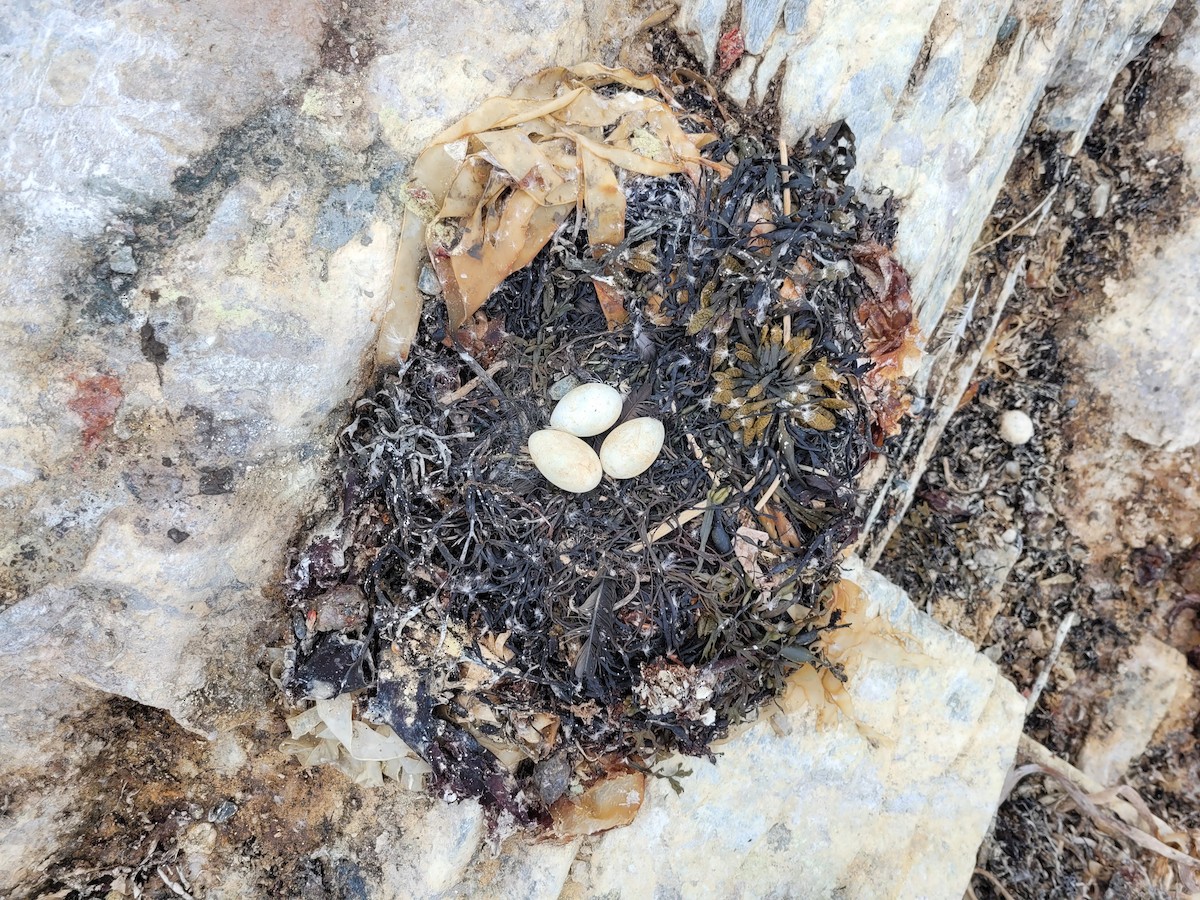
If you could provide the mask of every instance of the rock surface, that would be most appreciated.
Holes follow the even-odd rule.
[[[1105,94],[1096,90],[1096,84],[1110,84],[1116,72],[1127,64],[1159,29],[1174,4],[1169,0],[1142,0],[1136,3],[1115,4],[1098,0],[1083,0],[1068,46],[1048,84],[1050,93],[1038,116],[1039,124],[1047,129],[1069,135],[1067,151],[1073,155],[1078,152],[1105,98]]]
[[[1077,766],[1100,784],[1114,786],[1119,783],[1134,760],[1145,752],[1156,732],[1172,708],[1181,703],[1191,692],[1187,661],[1182,653],[1147,634],[1134,647],[1131,655],[1121,665],[1103,710],[1095,719],[1080,751]]]
[[[414,151],[439,127],[539,67],[614,51],[610,38],[642,15],[594,2],[336,2],[119,0],[108,4],[16,0],[0,30],[0,119],[8,136],[0,156],[0,237],[11,251],[0,257],[0,394],[0,687],[11,700],[0,707],[0,770],[8,799],[0,826],[0,892],[35,885],[34,874],[89,811],[60,797],[106,747],[81,735],[80,723],[101,723],[113,696],[160,708],[202,736],[222,735],[258,713],[270,689],[257,658],[262,645],[286,628],[274,596],[288,539],[303,515],[320,513],[320,475],[346,404],[358,391],[386,293],[395,238],[395,188]],[[1009,6],[1000,2],[906,3],[879,20],[856,5],[788,0],[745,8],[753,47],[764,33],[761,62],[747,56],[738,82],[758,91],[783,67],[785,124],[794,138],[806,126],[847,115],[858,133],[868,181],[893,184],[907,205],[900,236],[927,323],[939,315],[1019,137],[1067,49],[1079,3],[1046,18],[1033,3],[1006,39],[1010,52],[992,54]],[[679,19],[711,65],[725,3],[684,2]],[[1125,0],[1129,21],[1152,29],[1154,4]],[[492,884],[534,876],[512,864],[478,876]],[[572,858],[562,850],[538,872],[567,872]],[[607,879],[602,845],[589,881]],[[886,27],[895,33],[886,46],[865,38]],[[1105,67],[1090,73],[1102,95]],[[396,885],[409,876],[395,857]],[[435,872],[428,890],[448,882]],[[1130,41],[1119,29],[1104,40]]]
[[[65,783],[97,750],[70,742],[70,718],[115,695],[169,710],[178,721],[206,735],[233,726],[262,705],[270,688],[257,662],[271,630],[284,627],[274,595],[290,533],[319,496],[318,479],[345,402],[356,394],[389,283],[396,228],[391,188],[432,131],[539,67],[584,59],[593,38],[582,3],[481,4],[471,17],[456,3],[342,5],[334,2],[129,1],[97,6],[23,0],[8,9],[1,34],[0,115],[8,138],[0,155],[0,235],[11,251],[0,258],[0,392],[5,398],[0,437],[0,690],[17,701],[0,706],[0,775],[22,799],[7,811],[0,892],[21,883],[86,809],[58,805],[35,789],[48,757]]]
[[[1070,527],[1100,558],[1117,546],[1140,547],[1156,543],[1190,545],[1200,531],[1200,386],[1195,375],[1200,367],[1200,296],[1194,288],[1200,276],[1200,120],[1200,29],[1194,20],[1182,34],[1174,58],[1175,95],[1149,123],[1142,151],[1150,160],[1179,156],[1186,167],[1179,188],[1183,220],[1168,234],[1148,233],[1129,227],[1130,256],[1138,262],[1122,277],[1108,277],[1104,284],[1103,309],[1071,351],[1079,363],[1079,375],[1096,409],[1076,440],[1070,464],[1077,503]]]
[[[1145,249],[1140,264],[1128,279],[1109,279],[1105,286],[1110,312],[1091,328],[1087,340],[1094,353],[1090,379],[1111,402],[1116,426],[1134,440],[1171,451],[1200,445],[1200,386],[1194,374],[1200,369],[1200,294],[1194,289],[1200,272],[1200,210],[1193,205],[1192,213],[1172,235],[1154,239]],[[1193,27],[1185,36],[1176,58],[1187,79],[1178,101],[1179,115],[1158,127],[1146,150],[1151,153],[1173,150],[1180,152],[1193,175],[1188,189],[1195,192],[1200,185],[1200,143],[1200,119],[1186,113],[1200,103],[1200,29]]]

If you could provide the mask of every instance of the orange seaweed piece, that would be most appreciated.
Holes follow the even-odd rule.
[[[851,254],[870,291],[859,306],[857,314],[862,330],[864,344],[873,365],[863,378],[863,389],[873,412],[875,437],[877,442],[900,431],[900,423],[910,407],[910,399],[897,383],[898,379],[913,374],[922,354],[919,345],[920,332],[914,317],[907,273],[887,248],[877,243],[856,245]]]
[[[580,86],[559,96],[546,99],[530,100],[514,99],[510,97],[493,97],[484,101],[480,107],[434,137],[430,143],[436,145],[450,143],[465,137],[487,131],[509,127],[546,116],[567,106],[586,89]]]
[[[908,274],[887,248],[875,243],[857,245],[851,253],[871,292],[860,305],[857,312],[866,347],[876,368],[882,376],[892,379],[911,374],[910,366],[920,358],[921,351],[917,343],[920,333],[914,319]]]
[[[597,256],[601,254],[604,248],[619,245],[623,239],[625,231],[626,200],[612,166],[589,149],[581,147],[579,157],[583,169],[584,191],[584,208],[587,212],[589,242]]]
[[[592,281],[609,330],[613,330],[619,325],[628,321],[628,315],[622,293],[615,287],[593,276]]]
[[[389,290],[389,305],[382,324],[376,346],[376,360],[381,365],[392,365],[407,359],[419,325],[424,299],[418,287],[420,267],[426,256],[424,240],[425,224],[420,214],[410,208],[405,210],[399,239],[393,265],[392,280]]]
[[[525,191],[515,190],[508,194],[501,210],[489,209],[486,222],[482,217],[482,211],[477,209],[458,244],[450,254],[450,263],[457,286],[457,296],[446,293],[449,327],[455,329],[484,304],[496,287],[513,272],[528,264],[548,241],[574,205],[539,206],[536,200]]]
[[[556,832],[563,836],[585,836],[629,824],[634,819],[645,797],[645,776],[639,772],[630,772],[611,776],[591,786],[581,795],[575,798],[563,798],[556,802],[550,810]]]

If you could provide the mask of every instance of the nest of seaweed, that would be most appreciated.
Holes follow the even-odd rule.
[[[854,138],[843,124],[802,142],[786,165],[753,139],[723,124],[704,156],[728,164],[693,176],[627,177],[624,241],[597,255],[582,214],[563,222],[529,265],[511,275],[461,327],[451,327],[443,304],[427,303],[407,362],[380,373],[341,431],[332,522],[300,542],[288,577],[296,637],[281,678],[293,701],[354,697],[341,711],[411,750],[408,778],[447,798],[478,798],[494,817],[522,825],[561,823],[591,784],[620,773],[647,773],[668,753],[700,754],[781,691],[792,672],[808,668],[835,684],[845,676],[824,651],[824,637],[844,625],[832,600],[840,556],[858,533],[856,475],[898,425],[903,406],[894,381],[912,344],[906,280],[889,252],[895,228],[890,202],[850,188]],[[666,425],[665,451],[645,474],[576,496],[553,487],[532,467],[525,441],[546,422],[555,397],[571,384],[594,381],[618,386],[627,397],[621,419],[651,414]]]

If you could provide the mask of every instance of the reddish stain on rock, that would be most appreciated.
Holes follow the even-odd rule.
[[[734,66],[745,52],[744,38],[738,28],[734,28],[719,37],[717,49],[719,61],[718,74],[724,74]]]
[[[83,436],[85,448],[91,450],[101,439],[102,433],[112,425],[124,396],[119,380],[113,375],[101,374],[85,378],[78,376],[71,376],[76,386],[76,395],[68,403],[68,407],[83,420]]]

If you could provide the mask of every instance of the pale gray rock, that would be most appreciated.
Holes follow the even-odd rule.
[[[123,244],[115,248],[109,256],[109,266],[112,272],[122,275],[136,275],[138,268],[132,250],[128,245]]]
[[[1106,91],[1097,91],[1097,85],[1109,85],[1117,74],[1159,30],[1174,4],[1171,0],[1136,0],[1132,2],[1112,3],[1105,0],[1084,0],[1067,48],[1049,83],[1050,93],[1038,116],[1039,124],[1046,129],[1068,135],[1067,152],[1073,155],[1078,152],[1106,96]]]
[[[583,5],[542,2],[482,6],[468,18],[456,2],[346,7],[324,2],[242,4],[212,0],[183,5],[143,0],[98,6],[22,0],[9,8],[1,31],[0,116],[7,138],[0,156],[0,235],[9,251],[0,258],[0,393],[0,491],[0,688],[16,701],[0,706],[0,778],[25,779],[54,757],[65,783],[98,747],[70,748],[72,715],[103,721],[103,698],[120,696],[161,708],[201,735],[214,735],[253,715],[271,688],[258,664],[262,642],[287,625],[271,593],[300,515],[318,501],[320,479],[345,402],[360,390],[390,278],[397,218],[393,190],[419,146],[449,121],[538,68],[587,58],[592,34]],[[0,893],[22,883],[87,809],[73,803],[60,809],[32,788],[15,801],[0,829]]]
[[[161,276],[162,235],[180,234],[205,212],[171,187],[177,169],[211,150],[225,133],[316,65],[322,27],[315,2],[249,4],[134,2],[102,6],[23,2],[6,7],[0,80],[0,117],[7,137],[0,159],[0,238],[9,250],[0,259],[0,391],[5,399],[0,432],[0,688],[9,699],[0,708],[0,779],[29,788],[15,797],[3,824],[0,893],[22,883],[87,809],[81,802],[58,803],[46,771],[56,772],[65,786],[99,746],[77,743],[74,723],[104,721],[103,699],[116,693],[170,708],[202,730],[262,696],[252,635],[269,610],[260,589],[275,577],[280,522],[294,522],[297,501],[309,502],[313,464],[277,469],[265,480],[291,489],[277,505],[275,489],[259,493],[280,519],[251,515],[255,490],[244,491],[236,503],[200,493],[201,468],[233,464],[220,448],[224,417],[240,420],[247,434],[257,433],[257,422],[214,400],[222,380],[252,393],[256,387],[201,351],[199,360],[175,347],[162,385],[141,347],[140,327],[152,316],[170,345],[189,338],[184,320],[198,308],[194,292]],[[204,372],[168,399],[164,393],[177,364]],[[239,464],[259,466],[279,449],[264,445],[250,451]],[[196,536],[178,547],[166,531],[178,526]],[[197,349],[205,351],[221,338],[196,334]],[[256,357],[282,351],[267,341],[253,351]],[[234,309],[254,290],[222,298]],[[246,483],[263,479],[264,465]]]
[[[423,3],[394,3],[393,14],[383,17],[373,38],[378,52],[367,71],[367,107],[377,118],[382,139],[401,154],[412,154],[424,146],[428,139],[490,96],[507,94],[513,83],[548,64],[570,64],[585,59],[595,36],[589,28],[589,13],[603,23],[607,3],[557,2],[546,0],[482,4],[471,7],[468,15],[456,0],[437,0]]]
[[[701,63],[707,72],[713,72],[716,62],[716,49],[720,34],[720,26],[728,8],[728,0],[682,0],[675,21],[675,28],[681,40]]]
[[[746,53],[757,54],[762,52],[770,36],[779,22],[784,9],[785,0],[743,0],[740,26]]]
[[[554,843],[548,842],[533,844],[524,839],[512,839],[500,847],[498,852],[485,850],[466,868],[455,888],[459,896],[489,900],[507,900],[517,896],[531,900],[558,900],[562,895],[571,869],[581,845],[580,839]]]
[[[1200,296],[1196,294],[1197,256],[1200,251],[1200,220],[1194,220],[1162,243],[1160,255],[1146,259],[1129,281],[1107,280],[1104,293],[1113,301],[1109,312],[1089,329],[1088,340],[1095,353],[1089,361],[1090,380],[1110,401],[1115,427],[1139,442],[1169,450],[1179,450],[1200,444],[1200,386],[1195,375],[1200,369]]]
[[[784,21],[786,32],[790,34],[795,34],[801,30],[804,24],[810,0],[785,0],[784,13]]]
[[[455,888],[480,852],[486,832],[481,810],[475,803],[449,804],[424,801],[408,802],[413,811],[406,810],[403,799],[395,811],[400,814],[382,821],[373,848],[378,859],[381,875],[378,883],[379,895],[387,897],[435,898],[445,896]]]
[[[890,188],[905,207],[899,231],[899,255],[911,275],[921,325],[929,334],[946,309],[975,235],[980,232],[1022,138],[1050,85],[1056,86],[1046,125],[1075,134],[1085,132],[1118,70],[1158,28],[1169,5],[1162,0],[1133,0],[1115,4],[1039,1],[1018,10],[1003,0],[906,0],[882,5],[865,1],[812,0],[785,5],[783,23],[763,44],[760,58],[743,60],[727,82],[734,101],[759,103],[782,70],[780,105],[784,136],[791,142],[812,130],[844,118],[856,134],[861,182]],[[683,6],[678,26],[690,45],[711,68],[720,15],[701,16],[701,3]]]
[[[1123,779],[1130,765],[1145,752],[1159,727],[1173,709],[1184,707],[1192,692],[1186,656],[1150,635],[1144,635],[1118,669],[1110,693],[1096,716],[1080,750],[1077,763],[1079,769],[1102,785],[1115,786]]]
[[[428,296],[434,296],[441,293],[441,287],[439,282],[431,267],[427,266],[423,266],[419,272],[418,287],[421,292]]]
[[[1068,347],[1083,389],[1080,400],[1090,403],[1068,462],[1070,503],[1064,509],[1073,533],[1096,558],[1117,558],[1122,548],[1170,545],[1200,532],[1200,483],[1194,458],[1200,441],[1200,396],[1196,385],[1200,316],[1195,286],[1199,274],[1200,218],[1194,204],[1183,203],[1179,224],[1170,232],[1126,228],[1131,264],[1121,278],[1109,278],[1103,286],[1105,301],[1097,318]],[[1187,168],[1179,188],[1185,196],[1197,190],[1200,153],[1200,29],[1195,20],[1181,36],[1168,79],[1178,89],[1169,102],[1148,109],[1140,152],[1146,160],[1180,155]],[[1113,186],[1116,203],[1125,187],[1119,183]],[[1114,104],[1113,115],[1121,115],[1120,102]]]
[[[744,106],[748,103],[753,87],[753,77],[759,62],[757,57],[745,55],[730,73],[723,86],[723,90],[730,100],[740,106]]]
[[[1139,442],[1173,452],[1200,444],[1200,357],[1200,293],[1195,289],[1200,276],[1200,215],[1190,214],[1173,234],[1150,237],[1130,236],[1141,246],[1137,264],[1126,279],[1108,278],[1103,289],[1110,302],[1104,315],[1089,328],[1086,343],[1088,350],[1088,380],[1109,402],[1114,427]],[[1190,184],[1193,191],[1200,183],[1200,118],[1192,112],[1200,105],[1200,28],[1194,26],[1185,34],[1177,58],[1185,88],[1179,99],[1180,114],[1165,124],[1144,150],[1148,153],[1181,152],[1191,174]]]

